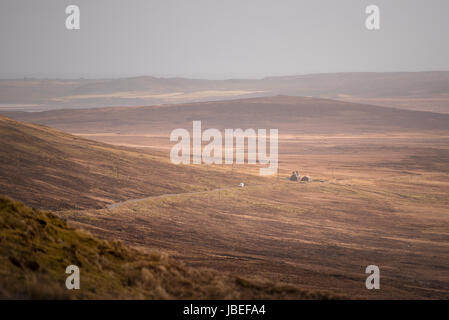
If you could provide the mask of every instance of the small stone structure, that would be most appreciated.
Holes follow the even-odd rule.
[[[291,180],[289,181],[299,181],[300,175],[299,177],[299,172],[297,171],[293,171],[292,174],[289,179]]]

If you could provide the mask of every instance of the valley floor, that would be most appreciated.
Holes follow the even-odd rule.
[[[59,211],[59,215],[66,217],[73,224],[107,239],[120,239],[143,250],[156,248],[169,253],[192,266],[206,267],[241,275],[262,277],[270,280],[296,284],[308,289],[328,290],[357,298],[393,298],[398,299],[449,298],[449,136],[444,134],[405,133],[397,134],[393,132],[388,134],[354,135],[282,136],[280,143],[280,176],[246,184],[246,188],[232,187],[227,189],[157,197],[126,203],[111,209]],[[167,142],[156,136],[147,136],[127,138],[101,134],[90,138],[121,145],[130,143],[151,148],[163,155],[167,153]],[[381,273],[381,289],[368,291],[365,287],[365,267],[372,264],[379,266]],[[299,170],[301,175],[311,175],[314,181],[304,184],[291,182],[284,179],[294,170]],[[231,170],[220,167],[213,169],[224,170],[229,175],[238,172],[258,174],[256,169],[243,166]]]

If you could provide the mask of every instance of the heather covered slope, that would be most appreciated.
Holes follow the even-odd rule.
[[[222,187],[237,186],[240,181],[260,181],[258,177],[234,173],[229,175],[225,169],[212,169],[206,166],[189,167],[173,165],[167,156],[159,156],[134,149],[116,147],[88,140],[42,126],[19,122],[0,116],[0,189],[2,193],[37,208],[53,209],[78,208],[99,208],[114,202],[165,194],[210,190]]]
[[[257,299],[261,298],[272,299],[303,299],[307,298],[316,299],[330,298],[330,295],[301,290],[292,286],[280,285],[254,280],[249,280],[209,270],[187,268],[181,263],[161,254],[145,254],[125,246],[118,242],[102,241],[84,232],[76,230],[49,212],[38,211],[4,197],[0,197],[0,299],[118,299]],[[73,263],[80,268],[80,290],[66,290],[65,285],[65,268]]]

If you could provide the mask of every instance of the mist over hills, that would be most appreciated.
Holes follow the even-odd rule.
[[[445,71],[429,72],[354,73],[315,74],[307,75],[272,77],[261,79],[242,79],[212,80],[177,78],[158,78],[146,76],[114,79],[40,79],[0,80],[0,110],[12,110],[37,111],[70,108],[87,108],[165,104],[258,97],[278,95],[309,96],[407,109],[449,113],[449,72]]]

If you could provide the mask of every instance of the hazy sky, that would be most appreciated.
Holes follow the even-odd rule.
[[[449,70],[449,0],[270,0],[126,0],[0,0],[0,77],[114,77],[148,75],[167,77],[175,76],[205,78],[256,78],[275,75],[359,71],[404,71]],[[365,7],[370,4],[379,5],[381,12],[381,30],[369,32],[365,27]],[[81,12],[81,30],[69,31],[65,28],[65,7],[71,4],[79,5]]]

